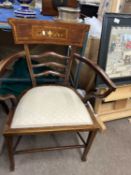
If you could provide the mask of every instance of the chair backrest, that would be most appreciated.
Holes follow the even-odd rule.
[[[33,86],[36,86],[36,78],[49,75],[57,76],[64,79],[64,83],[67,83],[69,79],[70,72],[73,59],[73,55],[77,48],[81,48],[82,47],[87,34],[89,30],[89,26],[84,24],[72,23],[68,23],[56,21],[44,21],[28,19],[23,19],[9,18],[9,23],[12,27],[14,38],[16,44],[23,44],[24,46],[25,53],[28,66]],[[69,55],[64,56],[54,52],[49,52],[43,53],[39,55],[31,55],[29,47],[29,45],[33,45],[31,44],[48,44],[59,45],[70,46],[71,50]],[[49,61],[46,63],[34,64],[32,63],[32,59],[46,58],[45,59],[50,56],[56,59],[60,60],[64,60],[64,65],[61,63],[56,63],[56,61]],[[35,73],[34,69],[39,68],[43,67],[42,66],[52,67],[51,68],[50,70],[46,70],[43,72]]]

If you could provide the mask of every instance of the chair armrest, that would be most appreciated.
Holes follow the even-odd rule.
[[[0,95],[0,101],[2,101],[6,100],[11,99],[15,101],[16,101],[16,97],[12,94],[9,94],[5,95]]]
[[[25,56],[25,52],[23,51],[16,53],[8,57],[6,57],[6,58],[1,60],[0,63],[0,76],[4,74],[6,70],[7,67],[16,60],[22,58],[22,56]]]
[[[106,125],[105,127],[104,121],[103,123],[99,117],[98,117],[93,108],[93,107],[89,101],[87,101],[86,106],[90,113],[93,117],[92,118],[97,125],[98,125],[100,132],[102,132],[106,130]]]
[[[0,63],[0,76],[4,75],[4,74],[6,71],[8,66],[16,60],[22,58],[24,56],[25,56],[24,50],[23,52],[22,50],[21,52],[16,53],[8,57],[6,57],[6,58],[1,60]],[[14,96],[16,95],[11,94],[7,94],[5,95],[0,95],[0,101],[5,101],[10,99],[12,102],[13,103],[15,104],[17,101],[16,97]]]
[[[106,84],[108,89],[104,92],[102,94],[100,93],[96,93],[98,92],[94,91],[88,94],[90,95],[87,96],[94,97],[105,98],[107,96],[113,91],[115,91],[116,87],[116,86],[109,77],[106,73],[102,68],[95,64],[90,60],[87,58],[83,57],[78,54],[75,53],[74,56],[74,58],[78,60],[83,63],[84,63],[94,70],[96,74],[100,76],[105,84]]]

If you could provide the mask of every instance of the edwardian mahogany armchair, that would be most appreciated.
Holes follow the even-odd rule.
[[[89,29],[89,25],[72,23],[42,21],[22,19],[9,19],[9,23],[11,24],[14,36],[15,43],[24,45],[25,54],[22,51],[21,55],[25,55],[25,59],[27,63],[32,83],[32,88],[24,92],[23,93],[18,101],[10,110],[7,122],[4,131],[4,136],[6,141],[10,163],[10,169],[14,170],[15,165],[14,160],[14,154],[31,153],[31,152],[57,150],[73,148],[85,148],[82,156],[82,160],[85,161],[88,152],[99,128],[99,124],[88,99],[84,100],[71,85],[70,80],[72,63],[75,59],[84,63],[91,67],[95,72],[101,76],[108,88],[104,94],[99,94],[95,93],[91,95],[101,97],[105,97],[115,89],[115,85],[110,80],[103,70],[89,60],[82,57],[79,54],[75,53],[78,48],[83,46],[85,36]],[[49,133],[59,133],[61,132],[76,132],[83,144],[77,145],[71,145],[31,149],[21,150],[17,150],[16,148],[20,140],[21,136],[42,134]],[[29,48],[29,44],[49,44],[70,46],[71,50],[65,56],[52,52],[41,53],[40,55],[31,55]],[[46,78],[49,74],[56,80],[53,84],[46,84],[37,86],[37,83],[41,77]],[[10,63],[16,59],[18,55],[16,55],[5,60],[5,64],[1,69],[2,72],[8,63]],[[86,141],[85,141],[79,132],[85,131],[90,132]],[[16,136],[20,136],[15,144],[13,144],[13,138]],[[37,72],[34,70],[41,68],[41,72]],[[56,82],[60,85],[55,84]]]

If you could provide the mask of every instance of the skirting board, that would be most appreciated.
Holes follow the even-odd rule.
[[[131,109],[129,110],[124,110],[117,112],[110,113],[101,115],[98,115],[98,116],[102,122],[105,122],[118,119],[130,117],[131,115]]]

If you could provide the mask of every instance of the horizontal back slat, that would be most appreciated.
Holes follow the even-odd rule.
[[[66,66],[56,62],[49,62],[45,63],[37,64],[35,66],[33,63],[33,68],[39,68],[45,66],[51,67],[55,67],[63,69],[67,68],[66,67]]]
[[[54,57],[55,58],[64,60],[64,59],[68,60],[70,58],[66,56],[63,56],[63,55],[50,51],[52,52],[45,52],[41,54],[37,55],[31,55],[31,58],[34,59],[39,59],[45,57]]]
[[[34,74],[34,76],[35,78],[43,76],[52,75],[57,76],[63,78],[65,78],[65,74],[60,73],[56,71],[51,71],[50,69],[49,71],[45,71],[37,74]]]

